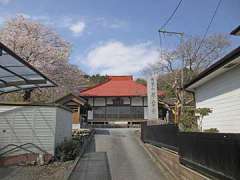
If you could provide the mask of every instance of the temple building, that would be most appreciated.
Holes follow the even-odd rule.
[[[104,82],[95,86],[81,91],[79,96],[87,99],[88,103],[92,108],[88,113],[88,123],[93,124],[123,123],[129,123],[127,124],[135,123],[139,123],[145,119],[147,119],[148,115],[147,88],[145,85],[138,83],[134,81],[132,76],[108,76],[108,79]],[[158,96],[163,97],[165,93],[158,91]]]

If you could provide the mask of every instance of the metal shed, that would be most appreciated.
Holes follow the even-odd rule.
[[[31,144],[33,144],[37,146],[48,153],[54,156],[56,146],[63,142],[65,140],[70,140],[72,136],[72,121],[71,123],[72,114],[71,110],[65,107],[57,105],[31,104],[0,104],[0,149],[10,144],[18,145],[22,145],[28,143],[25,148],[36,153],[40,153],[39,149],[38,149]],[[4,155],[14,155],[26,153],[26,151],[21,149],[16,150]],[[12,146],[10,146],[1,151],[0,155],[5,152],[12,148]]]

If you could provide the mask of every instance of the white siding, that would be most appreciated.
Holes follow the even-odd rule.
[[[105,98],[94,98],[94,106],[105,106],[106,105],[105,102]]]
[[[144,119],[148,119],[148,107],[144,107]]]
[[[91,110],[92,111],[88,111],[88,119],[91,120],[93,119],[93,111]]]
[[[17,107],[13,106],[15,107],[11,106],[2,106],[0,109],[0,113],[3,112],[4,112],[16,109],[17,108],[19,107]]]
[[[237,67],[228,71],[221,75],[220,75],[204,84],[196,89],[195,95],[196,99],[196,105],[198,109],[200,107],[205,108],[211,108],[213,112],[208,116],[203,119],[203,129],[216,128],[222,132],[236,133],[240,133],[240,67]]]
[[[143,106],[143,98],[141,97],[132,97],[132,106]]]
[[[61,108],[57,108],[57,112],[56,127],[55,142],[55,146],[59,145],[61,143],[65,140],[70,140],[72,136],[72,113],[66,110]]]
[[[33,123],[33,126],[31,130],[33,131],[32,137],[33,139],[33,143],[41,147],[45,150],[49,152],[54,154],[54,138],[55,130],[56,112],[56,108],[54,107],[41,107],[35,106],[37,107],[29,107],[29,109],[34,109],[32,110],[34,111],[29,113],[29,118],[28,122],[31,122],[31,117],[30,119],[31,115],[33,119],[32,121]],[[18,120],[18,118],[16,118],[15,122],[19,121]],[[25,110],[28,107],[24,107]]]
[[[112,97],[108,97],[107,99],[107,103],[108,105],[112,105],[113,103],[113,99],[115,98]]]
[[[144,97],[144,106],[148,106],[148,101],[147,97]]]
[[[122,97],[123,101],[123,104],[130,104],[130,98],[128,97]]]
[[[9,108],[6,106],[0,106],[0,148],[8,144],[12,144],[21,145],[27,143],[33,143],[37,145],[49,153],[54,155],[55,147],[55,142],[59,143],[63,141],[65,137],[71,138],[72,121],[71,120],[71,112],[65,110],[60,108],[47,106],[21,106],[23,107],[16,106],[12,106],[11,110],[3,111],[3,110]],[[18,151],[10,155],[16,154],[27,153],[24,151]],[[36,148],[31,148],[34,152],[38,152]]]
[[[4,146],[11,143],[19,145],[26,143],[33,143],[39,146],[50,153],[54,153],[54,141],[55,127],[56,111],[54,107],[25,106],[27,107],[17,107],[13,110],[10,111],[2,112],[0,116],[0,147]],[[1,106],[0,109],[4,109],[7,107]]]

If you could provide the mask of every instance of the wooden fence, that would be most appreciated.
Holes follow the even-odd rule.
[[[190,132],[180,132],[177,126],[173,124],[161,125],[155,125],[147,126],[145,121],[141,126],[141,137],[144,142],[150,143],[156,146],[168,148],[172,150],[178,151],[181,163],[198,171],[210,177],[227,180],[240,180],[240,134],[212,133]]]

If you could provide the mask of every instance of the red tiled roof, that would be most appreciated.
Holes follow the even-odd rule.
[[[108,76],[108,80],[105,82],[81,91],[80,92],[80,96],[86,96],[90,97],[99,96],[105,97],[114,96],[146,96],[147,94],[147,87],[134,81],[132,76]],[[164,96],[164,92],[160,91],[158,93],[159,96]]]

